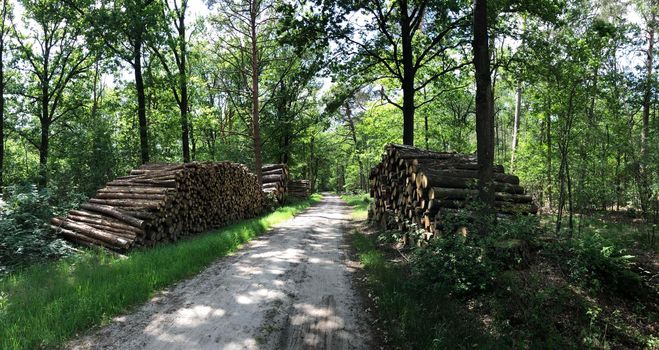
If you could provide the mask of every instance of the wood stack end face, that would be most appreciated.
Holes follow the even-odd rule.
[[[52,218],[50,227],[67,239],[89,246],[101,246],[116,250],[125,250],[134,246],[150,246],[163,241],[175,241],[184,236],[223,226],[229,223],[259,215],[263,212],[265,199],[255,176],[243,165],[229,162],[209,163],[194,163],[181,164],[157,163],[143,165],[129,174],[111,181],[78,210],[71,210],[65,218]]]
[[[291,198],[301,200],[310,198],[311,192],[311,184],[309,180],[289,180],[288,185],[288,196]]]
[[[262,166],[262,176],[261,180],[263,193],[273,196],[280,204],[285,201],[288,194],[288,186],[290,173],[286,164],[267,164]]]
[[[389,144],[385,148],[382,161],[373,168],[369,174],[370,194],[374,201],[370,218],[389,229],[400,228],[408,228],[415,225],[426,230],[428,238],[441,233],[442,211],[453,211],[469,207],[469,202],[476,198],[478,192],[476,188],[477,174],[477,161],[475,156],[456,153],[435,152],[404,145]],[[536,214],[538,209],[534,204],[532,199],[519,184],[519,178],[511,174],[506,174],[502,166],[494,166],[495,208],[499,214]]]

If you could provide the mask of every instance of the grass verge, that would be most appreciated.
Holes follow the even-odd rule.
[[[363,220],[367,218],[367,214],[370,203],[370,199],[368,194],[362,194],[358,195],[341,195],[341,198],[347,203],[353,207],[352,215],[353,219],[358,220]]]
[[[112,318],[149,299],[158,291],[173,283],[196,274],[215,260],[228,254],[276,224],[288,219],[321,199],[321,195],[314,195],[310,200],[288,205],[262,217],[246,220],[194,238],[176,243],[128,253],[127,258],[121,258],[101,250],[90,250],[78,256],[51,263],[36,265],[9,275],[0,281],[0,349],[29,349],[60,346],[67,340],[92,326],[107,324]]]

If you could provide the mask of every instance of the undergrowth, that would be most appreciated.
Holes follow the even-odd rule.
[[[421,246],[403,249],[404,259],[392,244],[401,234],[395,231],[375,232],[370,228],[353,235],[353,245],[367,274],[368,288],[386,332],[387,345],[400,349],[493,348],[602,348],[657,348],[657,285],[639,274],[639,263],[626,247],[617,245],[622,239],[611,240],[607,235],[595,232],[575,236],[570,239],[545,239],[552,234],[544,229],[538,218],[532,216],[502,218],[489,227],[490,235],[483,237],[475,234],[477,222],[466,213],[443,213],[443,235]],[[363,212],[368,205],[355,197],[348,197],[349,203],[358,203],[355,212]]]
[[[57,347],[80,332],[92,326],[106,324],[115,316],[147,300],[160,290],[179,280],[195,275],[218,258],[226,255],[275,224],[287,220],[321,198],[315,194],[310,200],[288,205],[262,217],[248,220],[179,242],[131,252],[125,258],[100,250],[87,250],[83,253],[54,262],[37,264],[10,274],[0,280],[0,349],[28,349]]]
[[[12,186],[6,187],[4,196],[0,196],[0,276],[18,268],[37,262],[43,262],[57,259],[71,255],[74,251],[66,241],[57,238],[49,227],[50,219],[81,203],[86,197],[73,191],[66,194],[59,193],[55,187],[45,190],[39,190],[34,184],[24,186]]]

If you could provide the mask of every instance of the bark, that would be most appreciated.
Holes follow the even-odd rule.
[[[408,14],[408,7],[407,0],[399,0],[401,15],[401,31],[403,75],[402,79],[403,101],[403,144],[412,146],[414,143],[414,122],[415,106],[414,102],[415,92],[415,86],[414,82],[415,76],[414,61],[412,41],[413,34],[410,25],[410,20]]]
[[[196,156],[197,148],[193,124],[191,122],[189,125],[189,131],[191,147],[191,157],[192,161],[194,161],[198,158]],[[214,146],[214,142],[213,144],[210,148],[211,158],[211,160],[215,161]]]
[[[142,39],[141,35],[137,35],[133,47],[133,64],[135,83],[138,102],[138,116],[139,126],[140,142],[141,160],[142,164],[148,163],[150,159],[149,155],[148,134],[148,127],[146,113],[146,103],[144,83],[142,71]]]
[[[511,174],[514,170],[515,156],[518,144],[518,136],[519,128],[521,113],[521,107],[522,91],[518,81],[518,86],[516,90],[516,100],[514,116],[514,120],[512,140],[511,149],[511,159],[510,168]]]
[[[642,125],[641,140],[641,154],[639,166],[639,170],[640,186],[642,189],[640,197],[642,210],[646,219],[649,218],[650,210],[649,205],[652,198],[649,183],[649,174],[647,174],[648,148],[648,144],[650,129],[649,123],[652,92],[652,80],[654,60],[654,44],[657,19],[657,1],[652,1],[651,6],[651,13],[647,25],[647,31],[648,47],[646,53],[646,80],[643,98]]]
[[[49,95],[49,79],[43,79],[41,83],[41,113],[40,117],[41,131],[39,147],[39,175],[38,184],[40,188],[46,188],[48,183],[48,171],[47,167],[48,163],[48,159],[50,135],[49,130],[50,130]],[[44,69],[44,77],[49,77],[49,63],[48,58],[49,52],[44,57],[43,65]]]
[[[357,155],[357,160],[359,168],[359,177],[360,189],[366,191],[366,179],[364,171],[364,168],[362,160],[359,156],[359,145],[358,143],[355,122],[352,115],[352,111],[350,106],[348,103],[346,106],[346,117],[348,126],[351,134],[351,138],[353,142],[354,148]]]
[[[556,225],[555,224],[556,235],[559,235],[561,230],[563,212],[565,200],[565,168],[564,159],[562,159],[560,164],[558,176],[559,178],[559,193],[557,214]]]
[[[190,152],[188,110],[189,110],[188,91],[187,64],[187,45],[186,38],[185,15],[187,5],[187,1],[185,1],[178,13],[178,43],[179,41],[180,58],[178,64],[181,94],[180,113],[181,118],[182,136],[183,158],[184,162],[186,163],[190,162]]]
[[[315,136],[311,136],[309,144],[310,150],[309,155],[309,159],[308,178],[311,182],[311,186],[312,192],[316,187],[316,179],[317,167],[318,163],[315,158]]]
[[[284,129],[284,134],[282,137],[282,141],[280,153],[280,163],[284,164],[288,164],[289,160],[290,149],[291,143],[291,138],[287,128],[285,131]]]
[[[571,129],[574,116],[574,101],[576,85],[577,84],[573,83],[568,101],[567,111],[565,115],[565,124],[563,128],[562,135],[558,143],[561,165],[560,163],[559,174],[560,187],[558,209],[556,224],[556,235],[560,233],[562,222],[562,217],[566,199],[566,184],[567,186],[567,190],[569,217],[569,223],[570,235],[572,234],[573,224],[572,194],[571,181],[569,171],[569,146],[571,139]]]
[[[261,147],[260,122],[259,119],[259,60],[258,55],[259,53],[257,43],[257,16],[258,14],[257,1],[252,0],[250,4],[250,18],[251,52],[251,68],[252,100],[252,130],[254,153],[255,172],[260,183],[261,180],[262,154]]]
[[[473,44],[476,81],[476,124],[478,168],[479,196],[485,207],[485,211],[490,214],[493,210],[494,193],[491,187],[492,183],[494,154],[492,86],[491,82],[487,25],[487,0],[474,0],[474,20],[473,27],[474,33]]]
[[[546,134],[547,152],[546,156],[547,164],[547,190],[548,206],[551,211],[552,208],[553,187],[552,184],[552,157],[551,153],[552,147],[551,124],[551,120],[550,113],[548,112],[545,114]],[[551,101],[549,101],[548,111],[552,111],[551,110]]]
[[[425,149],[428,150],[429,148],[429,121],[428,123],[429,116],[426,112],[424,115],[424,122],[425,140]]]
[[[2,0],[2,7],[0,27],[1,32],[0,33],[0,195],[4,184],[4,141],[5,137],[4,128],[4,120],[5,99],[4,94],[5,88],[4,65],[4,57],[6,29],[7,7],[8,7],[7,0]]]

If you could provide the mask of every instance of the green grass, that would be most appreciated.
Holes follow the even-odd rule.
[[[659,229],[654,228],[655,234],[653,239],[653,228],[651,224],[636,224],[625,221],[615,221],[601,214],[596,214],[588,216],[580,216],[578,215],[574,217],[574,239],[581,239],[586,236],[597,234],[612,244],[619,248],[634,249],[639,249],[657,254],[659,250]],[[550,233],[555,231],[556,215],[546,215],[541,217],[541,223]],[[568,228],[568,218],[564,216],[562,227]]]
[[[367,217],[368,207],[371,202],[371,200],[368,194],[362,194],[358,195],[341,195],[341,198],[353,207],[352,217],[356,220],[362,220]]]
[[[35,265],[7,276],[0,281],[0,349],[29,349],[60,346],[75,335],[93,326],[108,323],[112,317],[146,301],[158,291],[182,279],[195,275],[215,260],[226,255],[274,225],[289,219],[302,210],[320,200],[320,195],[314,195],[310,200],[285,206],[270,214],[231,225],[204,235],[176,243],[132,252],[125,259],[101,250],[90,250],[76,257],[45,264]]]

